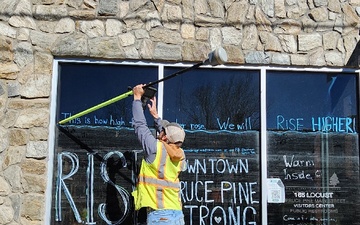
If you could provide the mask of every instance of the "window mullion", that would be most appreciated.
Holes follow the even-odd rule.
[[[260,118],[261,124],[260,131],[261,137],[260,142],[260,163],[259,168],[260,166],[261,182],[261,219],[262,223],[260,224],[267,224],[267,217],[268,219],[267,210],[267,155],[267,123],[266,119],[267,115],[266,106],[266,69],[262,67],[260,77],[260,114],[261,112]]]

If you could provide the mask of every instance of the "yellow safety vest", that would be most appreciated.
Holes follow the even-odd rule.
[[[157,146],[157,153],[154,162],[148,164],[143,158],[140,170],[138,183],[136,189],[132,193],[135,204],[135,210],[139,210],[143,207],[149,207],[156,210],[159,209],[168,209],[181,210],[182,206],[180,196],[180,184],[178,176],[181,171],[183,161],[176,162],[172,162],[163,145],[159,140]]]

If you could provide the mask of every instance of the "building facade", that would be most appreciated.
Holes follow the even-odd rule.
[[[216,130],[215,124],[223,130],[244,126],[239,130],[258,131],[257,133],[216,136],[219,145],[206,145],[214,138],[208,134],[193,134],[193,130],[200,130],[204,122],[195,116],[187,132],[190,142],[186,149],[189,154],[215,154],[216,158],[190,158],[189,162],[192,166],[184,176],[182,200],[191,203],[195,185],[201,186],[196,204],[190,203],[186,206],[187,224],[270,224],[316,224],[359,224],[357,218],[346,220],[352,213],[341,216],[329,216],[330,211],[339,215],[346,209],[359,207],[359,153],[357,132],[358,110],[358,87],[360,0],[168,0],[0,0],[0,224],[55,224],[62,221],[118,224],[141,223],[137,216],[110,218],[105,209],[103,217],[92,218],[99,212],[90,212],[94,207],[85,207],[85,213],[79,208],[69,206],[70,199],[54,193],[59,190],[65,193],[64,186],[57,187],[59,166],[64,160],[78,157],[62,149],[88,149],[83,155],[99,147],[102,157],[115,155],[122,159],[123,153],[105,150],[120,146],[126,150],[142,149],[135,144],[123,145],[124,140],[132,144],[131,133],[110,129],[106,130],[75,127],[72,134],[71,125],[84,125],[87,121],[73,122],[67,127],[58,127],[56,122],[92,105],[83,105],[75,110],[70,107],[79,103],[70,101],[77,92],[66,95],[69,90],[87,90],[82,86],[88,78],[84,77],[64,77],[72,71],[91,71],[90,65],[118,65],[129,68],[122,70],[105,68],[100,74],[117,73],[151,74],[150,80],[158,80],[158,73],[175,72],[178,67],[188,66],[206,59],[211,51],[221,46],[227,51],[228,61],[208,79],[215,80],[227,71],[246,71],[244,77],[250,74],[255,80],[240,79],[238,83],[249,84],[237,88],[239,92],[256,84],[254,91],[247,94],[258,96],[251,101],[259,103],[252,106],[251,116],[243,115],[236,124],[230,122],[236,115],[219,117],[213,122],[206,123],[207,130]],[[284,80],[292,73],[302,72],[311,73],[324,72],[331,87],[342,86],[337,74],[348,75],[342,90],[349,90],[349,84],[353,85],[349,94],[339,96],[343,105],[352,103],[352,107],[345,109],[337,115],[309,115],[308,119],[312,121],[309,127],[302,124],[306,117],[275,113],[276,122],[273,128],[260,123],[268,118],[260,111],[267,108],[262,101],[263,85],[271,81],[271,72]],[[336,164],[342,175],[328,170],[328,185],[315,186],[321,188],[295,189],[303,184],[296,183],[290,188],[277,187],[278,177],[288,187],[288,180],[314,179],[323,175],[326,162]],[[233,165],[249,177],[242,181],[235,173],[225,173],[222,165]],[[302,131],[310,128],[315,133],[311,140],[297,133],[273,133],[269,131]],[[231,177],[227,180],[210,179],[205,176],[210,170]],[[280,192],[279,198],[265,199],[273,182],[277,183],[274,190]],[[123,120],[109,113],[108,122],[113,127],[121,126]],[[335,149],[327,160],[322,157],[322,149],[329,149],[327,139]],[[85,191],[89,186],[84,179],[84,186],[76,185],[90,203],[92,195]],[[289,150],[295,146],[311,158],[300,158]],[[124,80],[131,82],[123,85],[136,85],[135,78],[111,78],[120,83]],[[100,116],[92,115],[91,125],[101,124]],[[84,167],[90,168],[92,157],[84,158]],[[281,190],[292,193],[293,198],[283,198]],[[80,140],[86,147],[70,137],[80,138],[82,133],[89,136]],[[55,206],[57,196],[64,198],[62,205]],[[336,189],[338,182],[354,184]],[[236,135],[245,135],[247,141],[237,141]],[[331,156],[344,157],[345,161],[330,160]],[[304,78],[295,74],[293,78],[300,84]],[[275,102],[291,100],[277,100],[285,94],[274,95]],[[203,180],[192,179],[203,171]],[[261,81],[264,72],[269,75],[267,81]],[[234,157],[236,161],[227,161],[224,157]],[[194,84],[200,83],[207,79],[199,78]],[[74,202],[82,196],[73,194]],[[317,202],[312,199],[327,200],[331,202]],[[137,68],[146,66],[144,70],[136,72]],[[263,139],[267,130],[268,143]],[[128,211],[127,216],[133,212],[127,208],[121,210]],[[314,150],[308,151],[310,141]],[[296,166],[300,170],[288,172]],[[235,112],[236,108],[229,108],[229,112]],[[285,141],[288,147],[280,148]],[[231,155],[240,152],[242,157]],[[221,149],[223,154],[218,154],[216,149]],[[252,104],[242,103],[243,108]],[[101,90],[108,88],[99,84]],[[137,177],[129,172],[128,177]],[[246,204],[238,203],[242,198]],[[310,176],[309,167],[314,169]],[[63,206],[66,210],[59,214]],[[316,210],[326,208],[326,212]],[[281,214],[280,219],[273,215]],[[284,163],[282,167],[275,162]],[[97,154],[88,154],[96,158]],[[280,168],[273,171],[269,168]]]

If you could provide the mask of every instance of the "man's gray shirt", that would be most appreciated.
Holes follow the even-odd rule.
[[[145,161],[149,163],[151,163],[155,160],[157,149],[157,140],[151,132],[147,124],[146,117],[145,119],[144,111],[142,106],[142,102],[139,100],[134,100],[132,105],[133,121],[132,120],[135,131],[135,135],[136,134],[140,142],[145,153]],[[161,131],[162,128],[160,124],[161,118],[158,118],[154,120],[157,132]]]

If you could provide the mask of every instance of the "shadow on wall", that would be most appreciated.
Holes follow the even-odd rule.
[[[359,67],[360,63],[360,40],[355,47],[347,63],[346,62],[346,66],[353,67]]]

